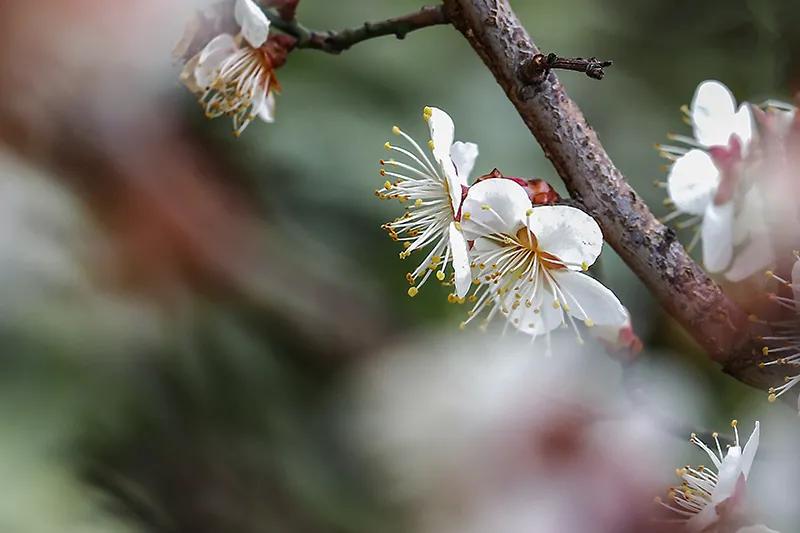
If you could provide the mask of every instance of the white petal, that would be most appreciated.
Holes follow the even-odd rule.
[[[718,472],[718,481],[711,495],[711,503],[708,505],[714,507],[718,504],[731,497],[735,490],[737,482],[742,473],[742,451],[740,446],[731,446],[728,450]]]
[[[491,234],[502,234],[515,235],[516,231],[524,226],[527,211],[532,207],[528,196],[524,189],[511,180],[499,179],[488,179],[473,185],[469,190],[462,207],[462,226],[466,239],[471,240]]]
[[[478,145],[474,143],[467,143],[458,141],[452,144],[450,151],[451,158],[456,168],[457,173],[460,178],[464,180],[465,186],[473,169],[479,153]]]
[[[567,312],[577,319],[583,321],[587,319],[598,326],[610,326],[618,330],[628,322],[628,312],[611,290],[606,287],[598,281],[586,274],[569,270],[558,270],[551,273],[566,300]]]
[[[450,116],[441,109],[433,107],[425,107],[425,115],[430,131],[430,139],[433,146],[432,151],[435,161],[439,164],[446,179],[452,207],[454,212],[458,212],[461,205],[462,195],[462,187],[467,185],[466,176],[460,176],[451,157],[451,149],[454,139],[454,124]]]
[[[714,146],[727,146],[731,135],[734,131],[735,100],[733,94],[724,84],[714,80],[702,82],[696,90],[691,107],[691,117],[694,128],[695,139],[702,145],[707,147]]]
[[[712,159],[706,152],[694,148],[675,161],[670,170],[667,181],[667,190],[669,197],[680,211],[694,215],[702,215],[716,192],[720,179],[720,174]]]
[[[564,262],[573,264],[572,268],[581,269],[581,264],[592,265],[601,252],[603,241],[601,229],[595,220],[582,210],[568,206],[540,206],[533,209],[527,221],[529,228],[538,241],[539,250],[552,254]],[[509,180],[486,180],[490,181],[511,181]]]
[[[430,130],[430,138],[433,143],[433,151],[435,159],[440,162],[445,159],[449,160],[451,147],[454,141],[454,131],[455,127],[452,118],[445,112],[439,108],[431,107],[426,107],[427,122]]]
[[[207,89],[213,82],[220,64],[237,51],[238,47],[233,36],[226,34],[221,34],[210,41],[199,54],[197,65],[194,72],[195,80],[198,86],[203,89]]]
[[[452,262],[455,278],[456,295],[461,298],[465,297],[469,290],[472,280],[468,256],[468,248],[467,243],[461,231],[458,230],[455,222],[451,222],[449,228],[449,243],[452,256]]]
[[[241,28],[242,34],[249,44],[254,48],[258,48],[262,46],[267,39],[269,32],[270,22],[262,10],[251,0],[236,0],[235,9],[235,19]]]
[[[758,447],[760,438],[760,424],[756,420],[754,429],[745,446],[741,458],[741,470],[747,480],[752,464],[752,463]]]
[[[199,53],[190,59],[185,65],[180,74],[179,79],[191,92],[196,94],[203,92],[203,91],[196,81],[196,72],[199,61]]]
[[[780,533],[777,531],[769,528],[762,524],[748,526],[738,529],[736,533]]]
[[[746,155],[750,143],[753,137],[754,130],[752,113],[749,104],[745,103],[740,106],[733,119],[733,131],[739,138],[742,143],[743,154]]]
[[[267,95],[264,101],[258,109],[258,115],[261,120],[268,123],[273,123],[275,119],[275,107],[276,103],[274,95],[271,90]]]
[[[772,244],[767,234],[760,234],[758,235],[752,235],[748,243],[742,248],[736,251],[730,267],[725,273],[725,278],[730,281],[735,282],[741,281],[757,273],[762,272],[767,268],[774,263],[774,258]]]
[[[521,303],[515,310],[513,307],[515,299],[513,290],[505,294],[504,305],[511,311],[507,318],[513,326],[522,332],[535,337],[549,332],[564,324],[564,313],[561,307],[552,305],[557,300],[540,278],[536,292],[530,299],[532,304],[531,308]],[[525,288],[520,288],[524,292]],[[524,283],[520,285],[524,287]]]
[[[710,203],[707,208],[702,221],[701,230],[703,261],[704,266],[707,271],[713,273],[721,272],[727,268],[731,261],[733,253],[733,228],[734,206],[732,201],[719,206]]]

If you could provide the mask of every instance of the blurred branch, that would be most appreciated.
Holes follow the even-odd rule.
[[[417,11],[410,14],[377,22],[365,22],[362,26],[336,31],[318,31],[307,28],[294,19],[287,20],[273,10],[266,10],[267,15],[274,26],[297,39],[296,48],[317,49],[328,53],[337,54],[361,42],[382,36],[393,35],[402,40],[410,32],[431,26],[449,23],[442,5],[424,7]]]
[[[666,309],[727,372],[745,383],[762,388],[778,377],[757,368],[759,352],[751,333],[747,314],[724,293],[689,256],[672,231],[658,221],[611,160],[579,108],[569,97],[555,75],[548,70],[538,84],[530,84],[531,62],[542,55],[511,9],[508,0],[444,0],[447,17],[469,42],[490,70],[558,172],[572,197],[581,202],[601,225],[605,238]]]

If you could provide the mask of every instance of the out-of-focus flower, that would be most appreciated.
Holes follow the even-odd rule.
[[[462,198],[467,187],[467,178],[471,172],[478,154],[478,146],[472,143],[454,142],[454,123],[448,114],[438,108],[424,107],[423,116],[431,130],[428,143],[434,161],[428,157],[419,144],[397,126],[393,127],[393,133],[402,137],[410,144],[411,150],[386,142],[385,149],[403,155],[405,162],[393,159],[381,160],[381,175],[394,179],[394,182],[387,180],[375,194],[382,199],[395,199],[408,204],[406,214],[382,226],[394,240],[402,241],[406,249],[399,256],[404,259],[415,251],[430,247],[430,252],[414,271],[406,275],[411,286],[408,291],[409,296],[415,296],[420,288],[435,270],[437,280],[444,282],[447,277],[444,269],[452,262],[456,298],[463,298],[469,290],[471,279],[466,241],[460,226]]]
[[[662,155],[673,161],[666,184],[669,197],[677,209],[665,218],[665,222],[685,215],[689,217],[678,224],[678,228],[700,225],[689,247],[693,248],[699,237],[702,242],[703,262],[706,269],[714,274],[726,271],[726,277],[737,282],[762,269],[773,260],[763,227],[762,202],[747,170],[754,134],[753,117],[749,103],[743,103],[737,109],[735,100],[729,89],[719,81],[704,81],[697,88],[690,108],[684,109],[693,128],[693,137],[671,134],[670,139],[683,144],[679,146],[659,146]],[[734,248],[744,244],[746,248],[734,257]]]
[[[465,325],[488,308],[487,323],[499,312],[516,328],[534,338],[540,335],[546,335],[549,350],[551,331],[569,321],[580,340],[576,319],[589,327],[600,326],[618,330],[628,324],[628,312],[612,292],[600,283],[582,272],[595,262],[602,249],[603,238],[598,224],[583,211],[569,206],[545,206],[533,207],[526,191],[512,180],[493,179],[480,182],[470,188],[463,205],[462,223],[467,239],[475,241],[470,253],[475,282],[478,286],[470,299],[476,302]]]
[[[618,367],[591,346],[580,347],[566,338],[554,338],[554,346],[565,355],[545,365],[530,356],[530,345],[521,338],[492,339],[468,333],[455,337],[425,338],[369,360],[358,380],[354,401],[357,424],[347,434],[379,466],[381,489],[413,513],[412,525],[406,529],[426,533],[588,533],[631,533],[676,531],[673,524],[653,524],[649,500],[663,480],[657,472],[667,470],[672,454],[658,428],[632,412],[617,410],[625,399],[624,387],[608,385],[618,379]],[[659,454],[645,452],[658,447]]]
[[[736,533],[780,533],[767,527],[763,525],[754,525],[752,526],[747,526],[739,529]]]
[[[713,468],[702,466],[695,467],[687,466],[676,470],[677,475],[683,480],[681,485],[670,489],[669,494],[670,503],[664,503],[660,498],[656,501],[686,520],[686,528],[691,531],[719,531],[723,524],[737,520],[742,508],[745,486],[759,442],[759,422],[756,420],[754,429],[743,449],[740,445],[736,419],[730,423],[735,433],[735,441],[724,456],[717,433],[713,434],[715,451],[692,433],[690,441],[704,451],[712,462]]]
[[[792,269],[790,282],[769,271],[768,275],[784,285],[792,289],[792,297],[786,297],[775,294],[770,295],[770,299],[787,309],[794,315],[786,320],[770,323],[775,333],[761,338],[768,344],[762,348],[763,356],[772,356],[777,358],[758,364],[762,368],[775,365],[784,366],[796,369],[800,369],[800,258],[797,258]],[[769,401],[773,402],[800,382],[800,370],[796,370],[794,374],[785,376],[784,384],[769,389]],[[800,410],[800,396],[798,402],[798,410]]]
[[[209,118],[215,118],[225,115],[232,116],[234,135],[239,136],[256,117],[266,122],[273,122],[275,113],[275,94],[281,90],[274,71],[285,58],[285,50],[281,51],[280,46],[270,46],[268,41],[270,21],[259,7],[251,0],[236,0],[234,16],[241,32],[236,36],[225,33],[216,36],[204,47],[202,51],[187,62],[180,77],[188,88],[195,93]]]

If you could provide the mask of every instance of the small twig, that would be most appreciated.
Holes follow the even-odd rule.
[[[272,10],[266,10],[267,15],[275,27],[297,39],[296,48],[315,49],[329,53],[337,54],[363,41],[392,34],[401,40],[410,32],[430,26],[446,24],[449,22],[442,5],[424,7],[414,13],[377,22],[365,22],[362,26],[338,31],[317,31],[307,28],[295,20],[288,21]]]
[[[552,69],[568,70],[585,73],[589,77],[597,80],[601,80],[605,74],[604,68],[611,66],[614,61],[606,60],[599,60],[593,57],[588,59],[580,58],[563,58],[558,56],[554,53],[547,54],[537,53],[527,61],[523,61],[520,66],[520,78],[526,83],[531,85],[541,83],[547,76]]]

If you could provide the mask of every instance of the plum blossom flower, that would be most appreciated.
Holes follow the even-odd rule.
[[[670,489],[668,494],[669,504],[657,497],[656,501],[686,521],[686,528],[690,531],[716,531],[715,527],[727,520],[731,520],[736,513],[740,512],[745,486],[759,443],[759,422],[756,420],[754,429],[743,449],[740,444],[736,419],[731,422],[735,434],[735,441],[733,446],[728,447],[727,453],[723,454],[717,433],[712,434],[715,444],[715,449],[707,445],[695,434],[691,435],[690,442],[704,451],[711,460],[713,467],[699,466],[695,467],[687,466],[677,469],[676,474],[683,480],[681,485]]]
[[[472,172],[479,148],[475,144],[454,141],[454,124],[450,116],[439,108],[424,107],[423,116],[429,127],[431,137],[427,144],[432,158],[408,135],[395,125],[392,132],[401,137],[410,145],[410,150],[387,142],[385,148],[402,156],[403,162],[392,158],[381,161],[381,175],[389,178],[375,194],[382,199],[395,199],[408,204],[406,214],[383,226],[392,239],[403,242],[405,249],[399,256],[404,259],[417,250],[430,248],[426,258],[406,277],[411,285],[407,293],[413,297],[433,272],[440,282],[447,280],[446,267],[452,265],[453,274],[447,283],[454,283],[456,298],[466,297],[471,281],[467,244],[460,225],[462,198],[467,186],[467,177]]]
[[[769,388],[769,401],[774,402],[779,397],[787,392],[800,382],[800,258],[797,258],[792,269],[790,282],[770,271],[766,274],[792,290],[792,296],[788,297],[771,294],[770,298],[775,302],[790,311],[794,316],[787,320],[772,322],[773,334],[760,338],[768,344],[762,348],[762,355],[775,358],[758,364],[762,368],[775,365],[794,369],[793,373],[785,377],[782,385]],[[798,402],[798,410],[800,410],[800,396]]]
[[[470,253],[476,288],[470,299],[475,303],[464,326],[488,309],[485,325],[499,312],[517,329],[533,338],[545,334],[549,353],[550,331],[569,322],[581,340],[576,320],[591,328],[600,328],[606,335],[608,330],[617,331],[630,323],[626,309],[609,289],[583,272],[595,261],[601,252],[603,240],[599,226],[589,215],[573,207],[558,205],[533,207],[526,191],[512,180],[488,179],[472,185],[463,204],[462,224],[466,238],[474,242]]]
[[[275,93],[280,91],[280,86],[274,73],[275,61],[266,45],[271,22],[252,0],[236,0],[234,15],[241,32],[236,36],[225,33],[216,36],[195,56],[188,61],[181,75],[184,84],[197,95],[200,103],[209,118],[215,118],[225,115],[232,116],[234,135],[239,136],[256,117],[266,122],[273,122],[275,110]]]
[[[770,248],[763,232],[762,201],[758,191],[748,180],[746,162],[754,137],[753,116],[749,104],[743,103],[737,109],[735,100],[729,89],[719,81],[704,81],[697,88],[690,108],[684,110],[693,129],[693,137],[672,134],[670,138],[682,146],[658,146],[663,156],[673,161],[666,184],[669,199],[677,208],[664,219],[668,221],[687,216],[676,225],[680,228],[700,225],[690,245],[691,250],[701,238],[704,267],[710,272],[719,273],[727,270],[726,277],[733,281],[741,280],[764,268],[772,260]],[[744,249],[734,257],[734,247],[745,245]]]

